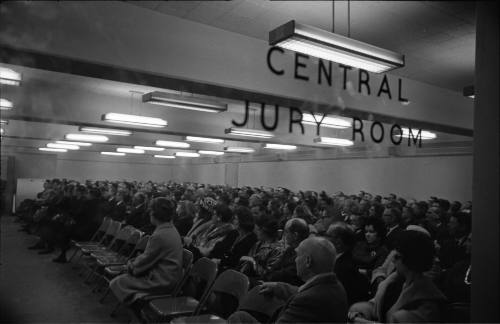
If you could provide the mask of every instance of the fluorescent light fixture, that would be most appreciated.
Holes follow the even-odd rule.
[[[226,152],[239,153],[251,153],[255,152],[255,150],[251,148],[243,147],[226,147],[225,150]]]
[[[13,70],[8,68],[0,67],[0,84],[19,86],[20,84],[21,78],[21,74]]]
[[[6,120],[0,119],[0,124],[5,125],[7,125],[9,123],[8,120]]]
[[[285,150],[293,150],[297,149],[297,146],[293,145],[275,144],[267,143],[264,148],[268,149]]]
[[[147,151],[164,151],[165,149],[160,147],[156,147],[140,146],[134,146],[134,149],[142,150]]]
[[[175,159],[175,156],[171,155],[154,155],[155,158],[170,159]]]
[[[182,148],[189,148],[191,144],[183,142],[173,141],[157,140],[154,145],[167,147]]]
[[[437,137],[436,134],[428,131],[422,130],[421,132],[421,136],[422,140],[434,139]],[[396,134],[396,136],[401,136],[405,138],[409,138],[410,137],[409,128],[402,128],[402,134]],[[417,138],[418,133],[418,129],[412,129],[413,138]]]
[[[116,151],[120,153],[124,153],[139,154],[144,154],[145,152],[144,150],[132,148],[117,148]]]
[[[350,146],[354,145],[354,142],[350,140],[338,138],[326,137],[319,137],[312,140],[316,143],[325,145],[342,146]]]
[[[149,127],[161,128],[167,126],[167,121],[160,118],[149,117],[143,116],[124,114],[116,113],[109,113],[102,115],[102,120],[109,122],[140,126]]]
[[[93,144],[84,142],[64,141],[56,141],[57,144],[67,144],[71,145],[86,146],[90,146]]]
[[[175,155],[177,157],[199,157],[200,155],[199,153],[189,152],[176,152]]]
[[[147,103],[161,105],[173,108],[177,108],[198,111],[215,113],[222,112],[227,110],[227,105],[216,101],[212,99],[207,99],[191,97],[188,97],[181,95],[155,91],[143,95],[142,100]]]
[[[323,59],[366,70],[371,72],[380,73],[405,66],[404,55],[400,54],[365,43],[311,26],[300,24],[292,20],[284,24],[269,32],[269,44]]]
[[[210,138],[191,136],[186,136],[186,141],[195,142],[207,143],[220,144],[224,143],[224,140],[222,139]]]
[[[471,85],[463,88],[463,95],[470,98],[474,99],[475,97],[475,90],[473,85]]]
[[[133,133],[132,132],[127,130],[111,129],[102,128],[86,127],[79,127],[79,130],[83,132],[90,133],[100,134],[109,135],[125,136],[129,136]]]
[[[102,155],[118,156],[124,156],[127,154],[120,152],[110,152],[104,151],[99,153]]]
[[[274,137],[274,134],[264,131],[251,129],[241,128],[232,127],[230,128],[225,129],[225,133],[227,134],[241,136],[253,137],[262,138],[270,138]]]
[[[53,143],[48,143],[46,146],[49,148],[65,149],[68,150],[78,150],[80,147],[76,145],[63,144]]]
[[[9,110],[13,108],[13,103],[10,101],[6,99],[2,98],[0,98],[0,110]]]
[[[43,147],[38,149],[41,151],[45,151],[56,152],[67,152],[67,150],[66,149],[58,148],[51,148]]]
[[[67,134],[65,137],[66,140],[82,141],[95,142],[106,142],[108,141],[108,137],[102,135],[98,135],[80,134],[73,133],[71,134]]]
[[[3,128],[0,128],[0,135],[3,135],[5,131],[4,130]]]
[[[199,150],[198,152],[199,154],[208,155],[216,155],[214,156],[224,155],[224,152],[218,151],[203,150]]]
[[[335,128],[339,129],[343,129],[351,127],[351,122],[341,118],[325,116],[322,121],[322,114],[314,114],[314,116],[309,113],[305,113],[301,116],[303,116],[302,123],[309,125],[312,125],[317,126],[317,122],[321,122],[321,127]],[[315,120],[316,117],[316,122]]]

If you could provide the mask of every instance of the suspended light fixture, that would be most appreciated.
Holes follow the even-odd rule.
[[[147,103],[166,106],[168,107],[207,112],[215,113],[222,112],[227,110],[227,105],[210,99],[205,99],[192,97],[188,97],[181,95],[167,93],[163,92],[155,91],[143,95],[142,100]]]
[[[437,137],[435,133],[423,130],[422,129],[420,135],[422,140],[425,140],[434,139]],[[397,136],[408,138],[410,137],[410,129],[408,128],[402,128],[402,134],[394,134]],[[414,129],[412,129],[412,136],[413,138],[417,138],[418,134],[418,130]]]
[[[225,150],[226,152],[237,153],[252,153],[256,151],[252,148],[242,147],[226,147]]]
[[[139,154],[144,154],[145,152],[144,150],[132,148],[117,148],[116,151],[120,153],[124,153]]]
[[[297,149],[297,146],[293,145],[275,144],[269,143],[265,145],[264,148],[268,149],[285,150],[293,150]]]
[[[328,145],[337,146],[350,146],[354,145],[354,142],[350,140],[338,138],[326,137],[318,137],[313,140],[313,141],[318,144]]]
[[[334,117],[330,117],[326,116],[323,119],[323,116],[318,114],[303,113],[302,123],[304,124],[316,126],[318,122],[321,122],[320,126],[323,127],[332,128],[343,129],[351,127],[351,122],[341,118]]]
[[[127,130],[111,129],[104,128],[84,127],[79,127],[79,130],[83,132],[90,133],[100,134],[109,135],[125,136],[129,136],[133,133],[132,132]]]
[[[371,72],[380,73],[405,66],[404,55],[400,54],[343,36],[310,26],[298,23],[292,20],[284,24],[269,32],[269,44],[323,59],[366,70]]]
[[[156,147],[140,146],[134,146],[134,149],[142,150],[147,151],[164,151],[165,149],[161,147]]]
[[[189,152],[177,152],[176,151],[175,156],[180,157],[199,157],[200,155],[199,153]]]
[[[175,159],[175,156],[171,155],[154,155],[155,158],[170,159]]]
[[[67,150],[66,149],[58,148],[54,148],[40,147],[42,148],[38,148],[38,150],[42,151],[57,152],[67,152]]]
[[[13,103],[10,101],[4,98],[0,98],[0,110],[11,110],[13,107]]]
[[[213,155],[217,156],[224,155],[224,152],[218,151],[203,150],[199,150],[198,153],[204,155]]]
[[[84,142],[64,141],[56,141],[57,144],[67,144],[71,145],[86,146],[90,146],[93,144]]]
[[[230,128],[225,129],[225,133],[227,134],[239,136],[253,137],[262,138],[270,138],[274,137],[274,134],[264,131],[251,129],[241,128],[232,127]]]
[[[189,148],[191,144],[183,142],[173,141],[157,140],[154,145],[167,147],[182,148]]]
[[[6,120],[0,119],[0,124],[4,125],[8,125],[9,121],[8,123],[8,120]]]
[[[20,84],[21,78],[21,74],[11,69],[3,67],[0,67],[0,84],[19,86]]]
[[[119,156],[125,156],[126,154],[122,152],[112,152],[104,151],[99,153],[102,155]]]
[[[94,142],[106,142],[109,140],[108,137],[101,135],[97,135],[81,134],[74,133],[70,134],[66,134],[65,138],[67,140]]]
[[[186,141],[195,142],[207,143],[220,144],[224,143],[224,140],[222,139],[210,138],[191,136],[186,136]]]
[[[158,128],[162,128],[167,126],[167,121],[160,118],[149,117],[143,116],[124,114],[118,113],[109,113],[102,115],[102,120],[109,122],[140,126]]]
[[[52,143],[48,143],[46,146],[49,148],[65,149],[70,150],[78,150],[80,147],[76,145],[64,144]]]

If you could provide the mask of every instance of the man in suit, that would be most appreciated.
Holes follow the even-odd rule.
[[[390,205],[385,209],[383,213],[382,218],[386,226],[387,232],[385,240],[386,245],[391,251],[394,247],[395,243],[403,229],[400,225],[402,217],[402,213],[400,208],[396,206]]]
[[[333,271],[336,258],[335,246],[326,239],[319,237],[311,237],[301,242],[297,249],[296,263],[298,276],[306,283],[299,287],[284,283],[272,282],[263,284],[260,292],[287,301],[277,318],[276,323],[296,323],[327,322],[332,323],[347,322],[347,299],[345,291],[342,285],[337,279]],[[247,312],[240,311],[235,313],[227,320],[231,323],[245,323],[258,322]]]

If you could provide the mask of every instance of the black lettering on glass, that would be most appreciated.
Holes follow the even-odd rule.
[[[374,122],[373,122],[371,126],[370,133],[372,141],[376,143],[380,143],[383,141],[384,133],[384,128],[382,124],[380,122],[376,121]],[[374,130],[375,126],[377,126],[380,128],[380,132],[381,132],[380,136],[377,140],[374,135]]]
[[[319,59],[318,70],[318,84],[322,84],[322,75],[324,74],[329,86],[331,86],[332,82],[332,62],[330,61],[328,61],[328,71],[323,60]]]
[[[247,100],[245,100],[245,117],[243,122],[241,123],[237,123],[233,118],[232,123],[233,125],[238,127],[242,127],[246,125],[248,121],[249,113],[249,101]]]
[[[387,76],[388,75],[384,75],[383,79],[380,86],[379,90],[377,94],[378,97],[380,97],[380,95],[382,92],[387,94],[389,98],[389,99],[393,99],[392,98],[388,81]]]
[[[353,122],[353,126],[352,139],[354,142],[356,138],[356,133],[360,133],[362,142],[364,142],[363,125],[363,121],[360,119],[356,117],[354,117],[352,118]],[[360,127],[358,129],[357,124],[359,122]]]
[[[347,84],[347,71],[352,69],[352,67],[343,65],[344,64],[339,64],[339,68],[343,69],[343,89],[346,90]]]
[[[268,67],[274,74],[279,75],[283,75],[285,71],[282,69],[283,70],[279,70],[275,69],[271,63],[271,56],[273,52],[277,51],[283,54],[284,52],[285,51],[281,48],[277,47],[270,47],[267,54],[267,63]]]
[[[369,84],[369,74],[366,70],[360,69],[359,69],[358,88],[358,92],[361,93],[362,93],[362,85],[365,85],[367,90],[367,94],[370,95],[371,93],[370,87]]]
[[[403,137],[402,136],[402,131],[401,127],[397,124],[395,124],[391,127],[390,134],[391,142],[395,145],[400,145],[402,141]],[[394,139],[395,135],[398,139],[399,137],[399,141],[395,141]],[[399,129],[398,130],[395,134],[395,129]]]
[[[275,113],[274,124],[273,122],[272,126],[268,126],[265,121],[265,109],[266,105],[265,103],[261,103],[261,113],[260,117],[262,126],[265,130],[272,131],[276,129],[278,124],[279,116],[279,106],[277,105],[275,105]]]
[[[402,82],[401,78],[398,78],[398,100],[401,102],[408,102],[410,101],[406,98],[403,98],[402,95]]]
[[[309,77],[308,76],[300,75],[298,69],[299,71],[299,67],[302,68],[304,68],[308,66],[304,63],[299,61],[300,57],[301,58],[309,59],[309,56],[304,54],[298,53],[296,51],[295,56],[295,70],[294,77],[297,79],[299,79],[307,81],[309,80]]]
[[[421,129],[419,129],[417,134],[416,137],[414,135],[412,131],[411,127],[409,127],[408,145],[409,146],[411,146],[411,140],[413,140],[413,144],[416,145],[417,143],[417,139],[419,142],[418,147],[420,148],[422,144]]]
[[[301,133],[304,134],[304,127],[302,123],[302,120],[303,118],[301,110],[295,107],[290,107],[289,116],[289,132],[292,133],[293,127],[292,129],[292,124],[297,123],[301,128]],[[297,119],[294,118],[294,113],[297,112],[301,118]]]

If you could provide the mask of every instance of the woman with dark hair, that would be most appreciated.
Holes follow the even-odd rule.
[[[375,321],[388,322],[440,322],[442,305],[446,302],[446,298],[443,294],[424,273],[431,268],[434,258],[434,245],[429,236],[419,231],[404,230],[396,242],[394,260],[396,271],[381,283],[374,298],[368,302],[357,303],[350,307],[349,320],[356,322],[371,322]],[[391,299],[391,294],[397,296]]]
[[[367,270],[369,278],[371,275],[371,271],[376,267],[380,266],[384,261],[389,251],[384,244],[383,240],[385,236],[385,226],[382,220],[375,218],[368,218],[364,224],[365,236],[365,240],[358,242],[353,249],[353,260],[358,267]]]

